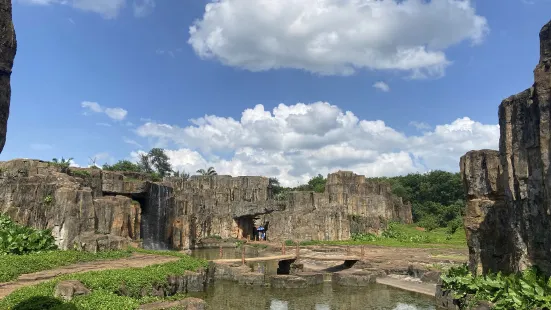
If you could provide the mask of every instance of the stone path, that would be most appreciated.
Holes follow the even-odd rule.
[[[23,287],[38,284],[49,280],[60,275],[66,274],[115,269],[120,269],[132,267],[145,267],[151,265],[165,263],[178,260],[178,257],[145,254],[137,253],[133,253],[131,257],[114,260],[106,260],[81,263],[65,266],[59,268],[21,275],[17,280],[5,283],[0,283],[0,300],[17,289]]]
[[[409,291],[422,294],[429,296],[434,297],[436,293],[436,284],[410,281],[403,279],[388,277],[381,278],[377,278],[376,281],[377,283],[382,284]]]

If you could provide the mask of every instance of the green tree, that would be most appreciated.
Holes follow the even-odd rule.
[[[69,169],[71,162],[74,159],[72,158],[66,159],[62,157],[61,160],[56,159],[58,158],[53,158],[52,161],[54,164],[60,168],[61,172],[66,173]]]
[[[147,159],[150,163],[150,167],[154,168],[156,173],[160,175],[160,177],[170,176],[173,170],[168,157],[163,149],[159,148],[152,148],[147,155]]]
[[[112,165],[104,164],[102,167],[103,170],[114,171],[121,171],[138,172],[142,172],[142,170],[140,166],[139,165],[128,160],[119,160],[118,162]]]
[[[214,167],[210,167],[206,170],[204,169],[200,169],[196,171],[196,172],[200,174],[200,175],[207,176],[217,175],[217,173]]]
[[[320,174],[319,174],[315,177],[314,177],[308,181],[308,186],[311,188],[309,189],[319,193],[323,193],[325,190],[326,179]]]
[[[184,171],[180,172],[179,170],[174,170],[173,172],[173,176],[179,178],[183,178],[181,179],[188,180],[190,178],[190,174]]]

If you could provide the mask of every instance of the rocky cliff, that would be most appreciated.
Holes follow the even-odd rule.
[[[550,163],[551,117],[550,112],[551,98],[551,21],[540,30],[540,59],[534,71],[534,83],[531,88],[504,100],[499,107],[500,139],[499,154],[482,151],[468,152],[461,160],[462,175],[469,202],[466,219],[468,240],[471,251],[471,267],[474,271],[476,260],[482,266],[483,272],[493,269],[511,272],[523,269],[531,265],[538,265],[546,274],[551,274],[551,181]],[[501,241],[495,241],[496,234]]]
[[[58,165],[43,161],[19,159],[0,163],[0,213],[6,214],[21,224],[43,229],[51,229],[58,245],[63,249],[78,248],[93,251],[110,248],[122,248],[133,242],[141,241],[146,249],[187,249],[202,245],[202,240],[210,237],[223,238],[253,238],[255,225],[265,225],[269,240],[337,240],[348,239],[354,233],[378,232],[391,220],[411,223],[411,207],[392,195],[389,184],[369,181],[363,176],[341,171],[328,176],[325,193],[303,192],[293,192],[281,200],[274,200],[268,178],[253,176],[232,177],[228,176],[194,176],[187,180],[179,178],[168,178],[162,183],[150,182],[145,175],[133,173],[121,173],[89,168],[72,168],[64,169]]]
[[[253,226],[262,225],[266,226],[268,238],[273,241],[296,240],[338,240],[349,239],[352,233],[378,232],[391,220],[412,223],[411,206],[403,203],[401,199],[391,194],[391,189],[388,184],[368,181],[365,177],[342,171],[328,175],[325,193],[303,192],[292,192],[283,200],[274,200],[266,177],[195,176],[186,181],[171,180],[175,193],[175,212],[172,224],[173,248],[187,248],[196,246],[198,241],[209,236],[217,236],[223,238],[253,238]]]
[[[6,142],[7,124],[9,113],[11,93],[10,78],[17,47],[15,31],[12,20],[12,8],[10,0],[2,0],[0,3],[0,153],[1,153]]]

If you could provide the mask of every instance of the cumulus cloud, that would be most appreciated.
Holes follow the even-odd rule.
[[[126,116],[127,115],[127,111],[121,108],[107,108],[103,107],[96,102],[84,101],[82,102],[81,103],[81,107],[85,109],[86,111],[85,113],[89,111],[91,112],[98,113],[104,113],[110,118],[117,121],[123,120]],[[97,123],[97,125],[103,126],[107,125],[104,123]]]
[[[205,59],[215,59],[228,66],[243,68],[252,71],[261,71],[283,68],[300,69],[323,75],[350,75],[359,69],[396,70],[406,72],[413,78],[420,78],[443,75],[446,67],[452,62],[446,58],[445,50],[451,46],[467,40],[474,44],[482,42],[489,30],[487,20],[476,12],[470,0],[434,0],[430,1],[410,0],[384,0],[380,1],[364,0],[254,0],[214,0],[205,6],[205,14],[190,27],[190,37],[188,41],[198,56]]]
[[[304,182],[319,173],[326,174],[341,169],[371,176],[389,176],[433,169],[457,171],[459,157],[471,149],[498,148],[499,125],[482,124],[466,117],[458,119],[450,124],[440,125],[419,135],[409,136],[386,125],[384,121],[359,119],[353,112],[343,110],[326,102],[316,102],[308,104],[300,103],[292,105],[280,104],[271,111],[266,111],[262,105],[243,111],[240,119],[210,115],[190,120],[191,125],[184,127],[153,122],[144,123],[135,130],[138,135],[156,141],[171,142],[178,148],[166,151],[176,169],[193,171],[213,165],[220,174],[241,175],[261,175],[278,177],[286,186]]]
[[[123,141],[128,144],[133,145],[139,148],[140,148],[144,147],[139,143],[134,140],[130,139],[126,137],[123,137]]]
[[[52,4],[67,5],[80,10],[85,11],[101,14],[105,19],[112,19],[118,16],[120,11],[124,8],[126,4],[126,0],[19,0],[20,2],[28,4],[41,5],[50,5]]]
[[[390,90],[390,89],[389,85],[384,82],[381,81],[374,83],[372,86],[375,88],[380,90],[384,92],[389,92]]]

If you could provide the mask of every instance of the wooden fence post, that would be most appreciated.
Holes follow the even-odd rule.
[[[244,266],[245,262],[245,249],[244,245],[241,245],[242,249],[242,263]]]
[[[285,255],[286,249],[286,247],[285,249],[286,245],[284,241],[282,244],[282,254]]]
[[[364,258],[365,254],[365,246],[362,246],[361,249],[361,257]]]
[[[222,259],[223,257],[223,250],[221,245],[219,248],[219,258]]]
[[[296,242],[296,257],[298,260],[300,252],[299,242]]]

